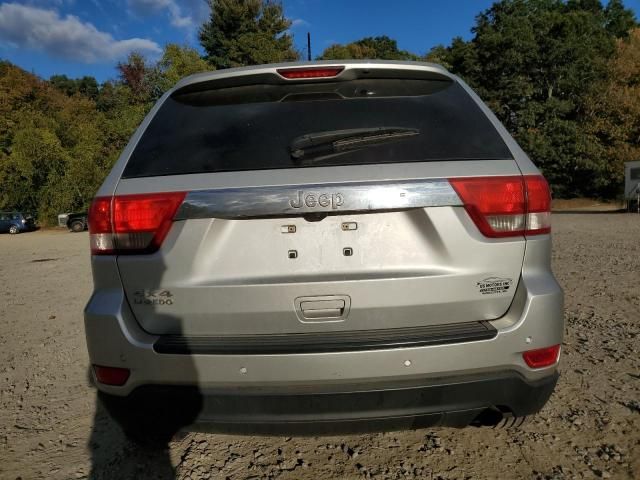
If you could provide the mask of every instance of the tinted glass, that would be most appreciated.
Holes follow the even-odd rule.
[[[448,81],[426,80],[367,79],[343,82],[288,85],[252,85],[176,95],[168,99],[155,116],[139,142],[124,171],[124,178],[194,173],[342,165],[448,160],[511,159],[511,154],[493,126],[460,85]],[[420,133],[400,140],[371,145],[312,163],[300,162],[291,156],[290,143],[299,136],[329,131],[378,127],[413,128]]]

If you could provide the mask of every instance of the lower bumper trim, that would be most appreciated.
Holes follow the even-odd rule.
[[[151,425],[158,426],[158,419],[177,429],[243,434],[309,434],[313,435],[413,429],[437,425],[459,427],[468,425],[487,409],[495,409],[522,417],[538,412],[545,404],[554,390],[558,377],[558,372],[537,381],[528,381],[516,372],[505,372],[500,374],[432,380],[417,386],[413,380],[408,386],[394,385],[391,389],[382,385],[337,392],[264,394],[259,392],[234,391],[210,393],[191,387],[169,386],[141,386],[127,397],[118,397],[102,394],[103,402],[115,420],[142,422],[147,418]]]

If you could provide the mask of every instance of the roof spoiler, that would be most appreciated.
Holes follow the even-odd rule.
[[[365,78],[388,79],[414,79],[448,81],[453,81],[454,77],[439,65],[417,62],[359,62],[351,61],[333,62],[290,63],[229,69],[193,75],[180,81],[171,93],[171,96],[215,89],[258,84],[285,84],[295,82],[309,82],[346,81]]]

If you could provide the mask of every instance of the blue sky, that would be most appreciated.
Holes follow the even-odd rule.
[[[187,44],[200,49],[197,39],[198,26],[209,16],[206,0],[18,0],[0,1],[0,58],[8,60],[45,78],[58,72],[73,77],[91,75],[102,81],[116,76],[115,64],[134,48],[154,60],[165,43]],[[306,50],[306,31],[311,32],[313,57],[333,43],[346,43],[366,36],[387,35],[397,40],[400,48],[422,54],[438,43],[448,44],[454,36],[470,37],[475,15],[491,5],[492,0],[404,0],[393,2],[386,0],[283,0],[285,15],[294,22],[291,29],[297,48]],[[640,0],[626,0],[625,5],[640,13]]]

